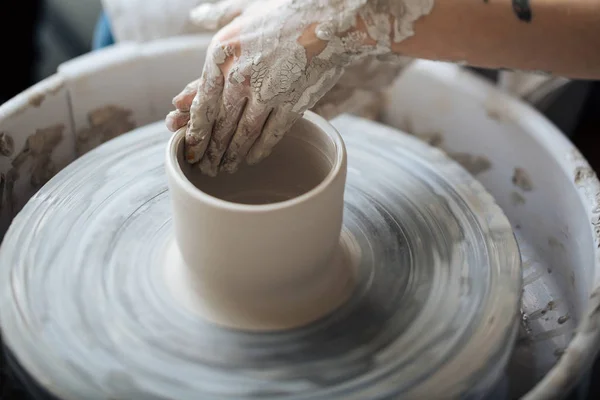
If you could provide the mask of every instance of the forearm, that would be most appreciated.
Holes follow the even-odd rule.
[[[392,43],[393,52],[411,57],[467,63],[474,66],[528,70],[537,70],[574,78],[600,79],[600,0],[539,0],[523,1],[501,0],[476,1],[468,0],[436,0],[431,13],[420,18],[413,24],[415,34],[406,40]],[[519,13],[514,10],[513,3],[524,5]],[[527,3],[531,12],[528,19]]]

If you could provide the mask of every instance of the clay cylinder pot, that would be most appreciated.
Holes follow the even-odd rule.
[[[338,132],[325,120],[313,113],[308,112],[281,141],[269,157],[255,166],[243,166],[234,174],[221,173],[214,178],[203,175],[198,168],[186,163],[183,156],[184,132],[179,132],[172,137],[167,149],[166,168],[172,202],[175,243],[167,260],[167,268],[181,268],[179,285],[171,286],[173,293],[205,318],[218,324],[244,329],[285,329],[309,323],[331,312],[347,298],[351,289],[351,274],[338,259],[343,210],[343,200],[347,163],[345,146]]]

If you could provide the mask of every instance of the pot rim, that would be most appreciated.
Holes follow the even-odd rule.
[[[169,175],[174,181],[187,195],[196,200],[210,206],[235,212],[256,213],[277,211],[290,208],[306,202],[327,190],[344,170],[346,155],[346,149],[342,138],[338,131],[328,122],[314,112],[306,111],[302,118],[310,123],[314,128],[318,129],[333,142],[335,154],[332,165],[326,176],[317,186],[298,196],[281,202],[266,204],[247,204],[237,203],[221,199],[204,192],[192,184],[183,172],[177,157],[180,144],[184,137],[185,131],[179,130],[171,136],[166,149],[165,166]]]

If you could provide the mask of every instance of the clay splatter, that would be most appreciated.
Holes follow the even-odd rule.
[[[38,91],[36,93],[30,94],[26,101],[17,101],[18,106],[14,108],[9,117],[15,117],[27,111],[32,107],[39,108],[48,96],[53,96],[60,92],[64,87],[64,79],[55,76],[44,81],[45,84],[43,88],[38,87]]]
[[[2,178],[0,184],[0,192],[2,195],[0,202],[0,208],[8,207],[11,213],[18,212],[17,201],[14,191],[14,186],[23,171],[27,169],[30,173],[30,184],[32,188],[38,189],[58,172],[58,168],[52,160],[52,156],[53,152],[63,139],[65,127],[62,123],[45,128],[39,129],[32,135],[28,137],[22,149],[11,162],[12,167]]]
[[[77,133],[76,140],[76,148],[78,155],[84,154],[101,144],[122,134],[134,129],[137,125],[131,119],[132,111],[115,105],[108,105],[103,107],[92,110],[88,114],[89,127],[81,130]]]
[[[533,185],[531,180],[528,174],[524,169],[520,168],[515,168],[514,173],[512,179],[512,183],[524,191],[533,191]]]
[[[532,12],[529,0],[512,0],[512,4],[513,10],[518,19],[525,22],[531,22],[532,18]]]
[[[35,107],[39,107],[41,105],[45,98],[45,93],[37,93],[29,97],[28,102],[31,105]]]
[[[434,132],[418,133],[416,132],[410,119],[404,118],[402,131],[412,136],[416,137],[422,141],[445,152],[449,157],[458,163],[473,176],[476,176],[491,169],[492,165],[491,161],[484,156],[458,152],[452,152],[445,148],[444,143],[444,138],[442,134],[438,132]]]
[[[577,185],[583,185],[585,181],[590,180],[588,179],[593,179],[596,177],[596,173],[589,167],[585,166],[587,167],[577,167],[574,173],[574,183]]]
[[[27,138],[27,140],[21,152],[16,156],[12,162],[13,169],[21,171],[24,165],[30,164],[31,174],[31,178],[30,182],[32,187],[39,188],[44,184],[57,172],[57,168],[51,158],[52,154],[54,150],[62,140],[65,126],[61,124],[37,130],[36,133]]]
[[[0,132],[0,156],[9,157],[14,153],[14,139],[9,134],[2,132]]]
[[[520,193],[516,192],[513,191],[511,194],[511,200],[513,205],[516,206],[525,204],[526,200]]]
[[[448,153],[448,156],[457,162],[470,173],[475,176],[489,170],[492,165],[490,161],[486,158],[482,156],[474,155],[467,153]]]
[[[553,249],[557,249],[563,251],[565,251],[565,247],[562,242],[561,242],[556,238],[552,236],[551,235],[548,239],[548,243],[549,247]]]

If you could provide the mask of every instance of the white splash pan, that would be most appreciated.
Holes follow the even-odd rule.
[[[393,87],[383,117],[383,122],[429,141],[450,153],[456,159],[480,171],[476,176],[496,199],[513,224],[524,260],[523,329],[504,381],[506,398],[546,399],[563,397],[587,374],[600,346],[600,185],[594,173],[578,151],[551,123],[529,106],[511,97],[464,69],[450,64],[419,61],[408,67]],[[89,149],[119,134],[161,119],[171,110],[171,99],[187,83],[199,76],[210,36],[176,38],[144,44],[123,44],[77,58],[60,66],[57,74],[39,83],[0,107],[0,234],[4,233],[15,214],[40,187],[39,176],[60,169]],[[63,135],[58,145],[43,140],[49,131]]]

